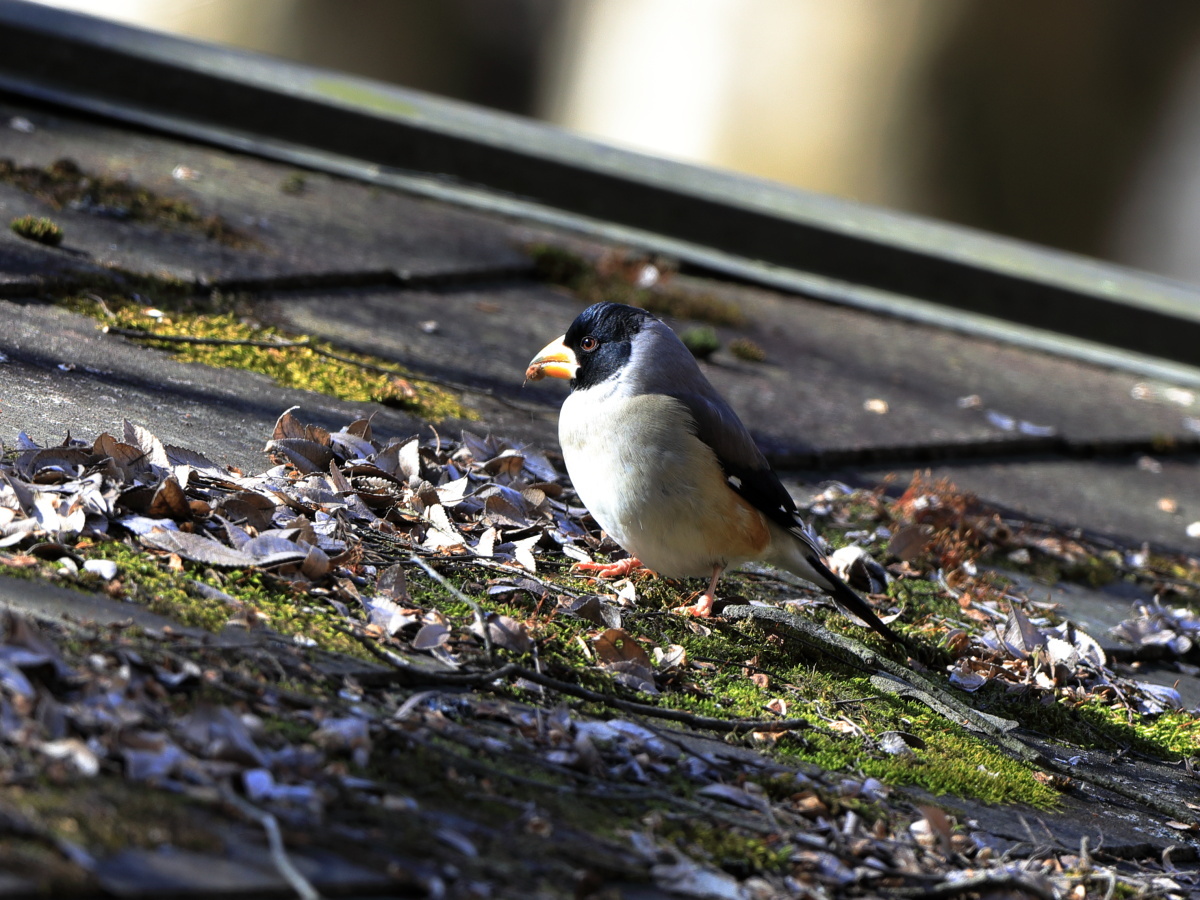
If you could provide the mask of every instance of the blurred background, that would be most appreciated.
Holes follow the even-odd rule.
[[[1188,0],[774,0],[140,0],[45,0],[52,5],[371,77],[536,118],[626,147],[762,176],[811,190],[949,221],[1147,269],[1172,278],[1200,283],[1200,3]]]

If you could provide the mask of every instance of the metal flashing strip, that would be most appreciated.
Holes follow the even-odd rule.
[[[0,89],[211,143],[394,186],[441,199],[604,236],[618,235],[712,270],[892,315],[915,319],[1170,379],[1197,383],[1200,373],[1200,289],[1089,259],[733,174],[624,151],[519,118],[385,84],[147,31],[16,0],[0,0]]]

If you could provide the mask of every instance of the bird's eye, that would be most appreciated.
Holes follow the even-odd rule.
[[[599,341],[594,337],[589,335],[584,337],[580,342],[580,348],[586,352],[591,352],[595,350],[599,347]]]

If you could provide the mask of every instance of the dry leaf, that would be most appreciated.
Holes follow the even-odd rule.
[[[403,604],[410,604],[412,600],[408,597],[406,578],[403,566],[396,564],[385,569],[378,574],[376,582],[376,592],[378,596]]]
[[[175,553],[185,558],[205,564],[231,568],[244,568],[255,564],[255,558],[251,555],[234,550],[217,541],[199,534],[194,534],[160,528],[156,528],[140,537],[144,544],[165,551]]]
[[[930,529],[927,525],[910,524],[902,527],[895,532],[888,543],[888,554],[903,561],[915,561],[927,550],[930,538]]]
[[[508,616],[492,613],[486,615],[486,623],[488,636],[492,644],[519,654],[527,653],[532,649],[533,643],[524,624]],[[473,624],[471,630],[475,633],[479,633],[478,624]]]
[[[609,628],[593,641],[593,646],[598,657],[602,662],[610,664],[620,662],[635,662],[650,667],[651,663],[650,657],[632,635],[620,628]]]
[[[429,650],[444,644],[449,640],[451,629],[443,623],[428,623],[424,624],[414,637],[412,643],[412,647],[417,650]]]

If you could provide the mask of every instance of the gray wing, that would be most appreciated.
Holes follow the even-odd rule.
[[[632,395],[654,393],[670,396],[683,404],[691,415],[697,436],[713,450],[732,488],[767,517],[808,545],[819,559],[824,555],[808,528],[800,518],[795,504],[738,416],[706,378],[690,352],[670,329],[658,319],[649,319],[633,342],[631,358],[622,375],[622,390]]]
[[[730,487],[771,521],[792,535],[804,548],[807,561],[833,599],[890,641],[903,643],[902,639],[879,619],[871,607],[828,568],[819,539],[801,517],[793,500],[737,415],[707,380],[686,348],[666,326],[655,320],[646,326],[646,333],[635,346],[630,387],[640,393],[659,393],[672,397],[682,403],[690,413],[697,437],[712,449],[722,467]]]
[[[711,397],[697,392],[672,395],[686,406],[694,421],[697,436],[714,451],[732,489],[776,524],[804,543],[820,560],[825,556],[816,538],[801,517],[793,499],[781,482],[734,411],[714,391]]]
[[[732,489],[803,545],[805,558],[815,575],[824,582],[822,586],[836,602],[890,641],[903,643],[902,639],[880,619],[870,606],[829,569],[818,538],[801,516],[793,500],[734,412],[719,396],[711,397],[694,393],[674,396],[690,411],[695,422],[697,436],[714,450]]]

